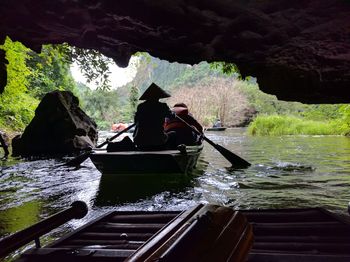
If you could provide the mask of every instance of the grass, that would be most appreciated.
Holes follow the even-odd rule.
[[[252,135],[269,136],[292,135],[344,135],[349,131],[345,125],[338,120],[328,121],[323,121],[305,120],[305,119],[293,116],[279,115],[261,115],[256,117],[254,121],[249,125],[248,129],[248,133]]]

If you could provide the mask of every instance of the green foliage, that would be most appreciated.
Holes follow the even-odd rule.
[[[29,78],[30,83],[29,88],[32,92],[36,98],[41,99],[45,94],[54,90],[64,90],[71,91],[75,94],[76,84],[71,74],[70,69],[70,63],[65,53],[61,53],[59,49],[51,45],[44,45],[40,54],[30,51],[27,62],[28,67],[30,67],[32,73],[30,79]]]
[[[290,102],[282,101],[278,100],[276,96],[267,94],[260,91],[258,86],[255,82],[251,81],[240,81],[237,86],[240,91],[246,95],[249,102],[257,111],[260,114],[269,114],[296,115],[296,116],[305,111],[309,106],[298,102]]]
[[[6,59],[10,62],[7,66],[8,78],[5,90],[0,96],[0,128],[8,130],[21,130],[29,123],[34,115],[34,111],[38,103],[38,101],[30,95],[28,88],[30,78],[32,74],[31,70],[26,66],[26,62],[28,49],[19,42],[12,42],[8,37],[3,45],[0,48],[6,50]]]
[[[228,75],[232,75],[235,74],[236,78],[241,79],[241,75],[238,67],[234,63],[222,62],[214,62],[210,64],[210,65],[212,69],[217,69],[221,70],[224,74]]]
[[[339,107],[338,112],[340,116],[336,121],[335,119],[335,121],[344,136],[345,135],[350,136],[350,105],[343,105]]]
[[[109,77],[111,73],[109,67],[113,62],[113,60],[109,58],[104,56],[98,51],[90,49],[83,49],[70,46],[66,44],[56,45],[55,47],[58,51],[58,53],[63,54],[66,59],[71,63],[75,62],[80,68],[88,83],[92,82],[100,89],[107,90],[111,89]]]
[[[307,119],[319,121],[331,120],[340,118],[342,114],[339,110],[343,105],[322,104],[322,105],[308,105],[300,115]]]
[[[139,100],[138,101],[139,96],[139,92],[138,88],[134,85],[132,85],[130,89],[129,101],[130,111],[130,115],[134,116],[133,115],[135,114],[136,110]]]
[[[342,107],[345,108],[346,113],[343,118],[332,120],[323,121],[307,120],[299,117],[282,115],[260,115],[255,118],[254,122],[251,123],[248,128],[248,133],[252,135],[260,135],[264,136],[269,135],[275,136],[286,135],[350,135],[350,122],[347,118],[350,110],[346,107]]]
[[[6,51],[6,57],[9,62],[7,66],[8,80],[4,92],[0,96],[0,128],[10,131],[16,130],[21,132],[29,123],[34,115],[35,110],[40,100],[46,93],[57,89],[64,90],[75,91],[75,82],[70,73],[70,65],[69,61],[64,53],[60,53],[58,49],[50,45],[43,46],[41,54],[37,54],[18,42],[12,42],[8,37],[4,44],[0,47]]]
[[[78,83],[78,96],[81,102],[80,105],[85,112],[96,121],[99,129],[108,130],[111,128],[112,123],[126,120],[124,115],[126,110],[129,108],[121,107],[117,92],[115,90],[110,91],[101,89],[95,90],[90,89],[82,83]]]
[[[261,136],[270,135],[274,136],[287,135],[343,135],[346,130],[344,127],[340,126],[338,120],[330,121],[322,121],[307,120],[297,117],[293,116],[273,115],[260,115],[249,125],[248,129],[248,133],[252,135],[263,135]]]
[[[350,105],[305,105],[300,103],[279,101],[275,96],[265,94],[259,90],[254,78],[247,78],[243,81],[237,81],[240,76],[238,68],[234,64],[222,62],[215,62],[210,64],[203,62],[193,66],[175,63],[170,63],[152,57],[145,53],[137,53],[140,60],[137,73],[133,82],[116,90],[109,90],[109,66],[113,61],[93,50],[78,49],[67,45],[44,45],[41,54],[37,54],[17,42],[6,39],[5,44],[0,47],[6,51],[6,56],[9,62],[8,69],[8,83],[4,92],[0,97],[0,128],[8,128],[16,130],[21,130],[28,124],[34,115],[34,111],[39,101],[46,93],[56,89],[73,91],[79,96],[82,108],[96,121],[100,128],[109,129],[113,122],[131,122],[138,102],[139,92],[143,92],[151,82],[155,82],[165,89],[174,93],[180,88],[191,90],[202,86],[206,88],[211,79],[223,79],[245,96],[249,107],[253,107],[261,114],[271,116],[258,116],[249,128],[249,133],[262,135],[271,134],[350,134]],[[96,90],[91,90],[80,83],[78,89],[70,73],[70,64],[74,61],[79,65],[84,75],[90,82],[94,81],[100,88]],[[217,109],[217,105],[210,105],[203,111],[203,105],[192,105],[198,107],[198,113],[209,126],[219,114],[218,110],[211,110],[210,106]],[[218,91],[209,96],[217,96]]]
[[[148,54],[142,53],[137,53],[140,60],[139,65],[137,69],[137,73],[132,83],[138,86],[141,93],[153,82],[157,83],[161,87],[168,91],[172,91],[180,86],[193,86],[197,84],[205,78],[218,76],[227,77],[219,68],[215,68],[206,62],[202,62],[196,65],[191,66],[186,64],[171,63],[152,57]]]

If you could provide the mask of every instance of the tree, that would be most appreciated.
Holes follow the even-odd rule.
[[[188,106],[190,111],[198,121],[207,126],[211,126],[218,116],[223,124],[224,125],[230,126],[238,124],[241,119],[238,119],[241,112],[249,107],[246,97],[239,92],[236,87],[237,80],[221,78],[215,78],[205,79],[192,87],[184,86],[174,91],[169,101],[170,104],[174,104],[180,102],[184,102]]]
[[[130,111],[130,112],[132,116],[135,115],[136,110],[137,108],[138,102],[139,92],[138,88],[134,85],[132,85],[130,89],[129,99]]]
[[[60,49],[56,48],[52,45],[44,45],[40,54],[38,54],[30,50],[28,54],[27,64],[32,72],[30,79],[29,88],[33,93],[36,98],[41,99],[45,94],[54,90],[61,90],[72,91],[74,94],[76,91],[76,84],[71,74],[70,69],[70,60],[65,53],[62,53]]]
[[[74,62],[77,63],[83,74],[89,83],[94,82],[98,89],[109,90],[110,88],[110,83],[109,76],[111,73],[109,67],[113,62],[113,60],[101,54],[99,51],[91,49],[83,49],[75,47],[70,46],[67,44],[61,44],[54,47],[59,53],[63,55],[72,63]]]
[[[10,38],[6,38],[4,45],[0,46],[0,48],[6,51],[6,58],[9,62],[7,66],[7,71],[8,75],[7,84],[4,91],[0,96],[0,127],[4,129],[21,130],[29,123],[34,115],[34,111],[39,101],[32,97],[28,89],[29,83],[29,79],[33,72],[26,66],[26,60],[28,57],[28,53],[29,49],[24,46],[19,42],[12,42]]]
[[[92,90],[88,87],[81,83],[78,83],[78,97],[80,98],[81,104],[82,109],[91,117],[95,120],[97,124],[100,129],[109,129],[114,122],[121,119],[123,116],[123,112],[119,99],[118,95],[116,91],[111,91],[99,89],[97,90]]]

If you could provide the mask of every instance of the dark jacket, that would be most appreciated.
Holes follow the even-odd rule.
[[[138,105],[134,120],[135,120],[136,126],[134,133],[134,142],[137,146],[142,147],[147,146],[160,146],[165,144],[167,140],[167,136],[164,131],[164,126],[163,128],[165,118],[171,116],[171,112],[169,108],[166,103],[162,103],[156,100],[146,100],[146,101]]]

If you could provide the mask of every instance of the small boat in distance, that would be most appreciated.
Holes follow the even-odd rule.
[[[225,131],[226,129],[226,127],[213,127],[209,128],[205,128],[205,131]]]
[[[188,146],[173,150],[147,151],[140,151],[136,150],[132,151],[108,152],[105,150],[96,150],[91,153],[90,158],[93,163],[102,174],[136,174],[159,173],[187,173],[195,168],[198,158],[203,148],[203,145],[197,145],[195,146]]]
[[[226,127],[223,127],[223,125],[220,119],[217,119],[215,123],[214,123],[212,127],[206,128],[205,127],[205,131],[225,131],[226,129]]]

